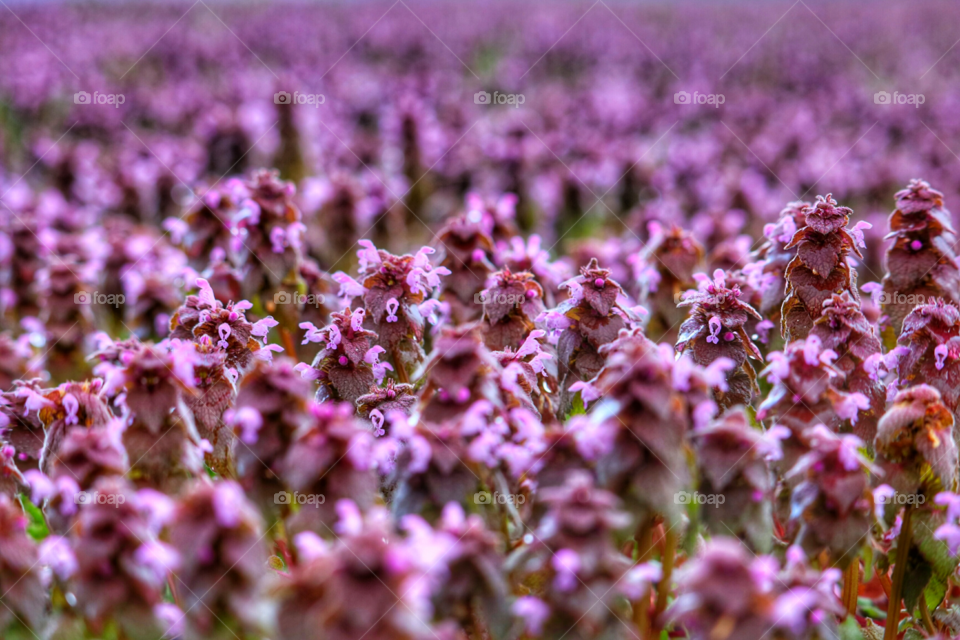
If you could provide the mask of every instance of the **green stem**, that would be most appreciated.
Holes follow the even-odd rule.
[[[859,557],[856,557],[844,571],[843,576],[843,582],[842,601],[846,609],[848,615],[855,615],[857,608],[858,600],[860,565]]]
[[[662,578],[658,586],[655,613],[655,617],[659,618],[667,606],[667,602],[670,592],[670,584],[678,543],[678,535],[673,527],[666,529],[665,536],[663,553],[661,558],[662,568]],[[666,527],[666,520],[664,524]]]
[[[649,637],[650,631],[649,606],[649,592],[646,588],[641,595],[633,604],[633,618],[639,640],[645,640]],[[640,563],[648,561],[652,551],[652,518],[646,518],[639,524],[635,535],[636,545],[636,562]]]
[[[920,612],[923,623],[929,635],[933,636],[937,634],[925,597],[922,593],[919,599]]]
[[[911,542],[911,524],[914,505],[907,505],[903,514],[901,528],[897,543],[894,571],[891,588],[884,636],[884,640],[893,640],[897,639],[900,618],[902,590]]]

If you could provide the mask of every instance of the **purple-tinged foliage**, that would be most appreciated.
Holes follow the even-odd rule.
[[[271,350],[276,350],[275,345],[266,346],[268,330],[278,322],[268,317],[255,323],[248,322],[244,312],[252,308],[252,303],[245,301],[225,305],[216,299],[208,282],[199,278],[196,283],[200,290],[198,295],[189,295],[184,303],[171,318],[171,339],[199,342],[204,338],[208,338],[225,353],[224,370],[233,383],[251,369],[256,359],[269,359]]]
[[[599,352],[600,348],[616,339],[620,330],[633,327],[637,318],[634,313],[621,304],[624,300],[622,288],[619,283],[610,278],[610,271],[599,267],[597,260],[593,258],[588,265],[581,268],[580,275],[567,281],[561,286],[569,291],[569,297],[556,308],[548,311],[538,318],[547,330],[560,334],[557,338],[558,373],[565,395],[572,384],[589,380],[596,376],[605,363],[605,359]]]
[[[479,215],[465,214],[450,220],[437,235],[438,264],[450,272],[441,283],[439,299],[450,305],[450,318],[458,324],[479,319],[483,308],[477,304],[476,297],[484,287],[489,276],[496,268],[491,261],[493,254],[493,241],[485,230],[483,222]]]
[[[298,511],[289,517],[287,526],[291,534],[310,530],[322,537],[329,537],[336,518],[334,507],[340,499],[351,499],[366,511],[374,504],[378,484],[371,457],[373,434],[354,416],[354,407],[344,403],[328,402],[309,406],[309,419],[299,428],[278,466],[278,474],[287,488],[292,492],[314,497],[313,501],[301,504]]]
[[[838,357],[832,349],[824,349],[821,339],[813,334],[804,340],[790,343],[784,352],[775,352],[768,355],[769,366],[761,372],[772,385],[772,390],[757,410],[757,418],[787,428],[790,432],[783,442],[784,456],[780,471],[788,471],[808,448],[808,431],[818,425],[824,425],[832,431],[850,430],[856,426],[861,412],[870,408],[870,402],[864,394],[843,392],[844,374],[833,364]]]
[[[905,319],[917,305],[929,300],[940,298],[955,303],[960,303],[960,266],[953,246],[956,235],[949,212],[943,206],[943,195],[923,180],[913,178],[906,188],[895,193],[896,208],[889,218],[890,233],[885,238],[895,240],[886,253],[886,272],[882,283],[886,299],[883,310],[895,332],[899,333]]]
[[[781,308],[785,297],[786,280],[785,275],[787,266],[797,255],[796,247],[789,249],[784,248],[791,242],[797,229],[805,225],[804,210],[812,206],[809,202],[797,201],[789,203],[780,213],[779,218],[776,222],[765,225],[763,229],[765,240],[756,252],[756,267],[745,267],[744,271],[756,272],[757,288],[762,300],[757,308],[766,317],[779,324]]]
[[[202,480],[196,482],[176,505],[169,527],[169,542],[182,559],[176,577],[183,608],[184,638],[192,640],[203,638],[220,640],[233,635],[232,628],[251,633],[263,630],[270,618],[263,577],[267,556],[262,525],[255,507],[246,498],[240,486],[232,481],[222,481],[215,484]]]
[[[67,580],[77,598],[77,605],[90,629],[99,634],[111,621],[120,627],[125,635],[136,640],[154,638],[166,631],[166,626],[160,616],[163,594],[169,572],[180,566],[180,558],[176,550],[156,539],[163,521],[157,521],[155,493],[136,492],[128,482],[118,477],[100,479],[94,486],[91,495],[100,497],[80,508],[74,533],[69,537],[76,561],[76,572]]]
[[[65,383],[54,389],[36,390],[28,386],[19,387],[17,394],[26,397],[25,412],[38,412],[40,420],[44,424],[45,438],[39,468],[47,474],[54,459],[58,454],[61,444],[70,430],[105,426],[113,417],[103,397],[103,381],[98,378],[88,382],[77,383],[75,382]]]
[[[554,637],[567,633],[569,637],[580,639],[603,637],[626,638],[633,632],[613,613],[615,600],[621,597],[638,598],[650,583],[660,579],[659,568],[654,565],[634,565],[616,548],[616,533],[630,524],[630,515],[618,510],[618,500],[614,495],[595,486],[589,473],[571,471],[563,485],[541,490],[541,499],[548,510],[526,544],[518,548],[508,560],[508,567],[516,577],[544,581],[536,595],[546,606],[544,619],[539,621],[543,637]],[[524,617],[529,628],[531,620],[527,611]]]
[[[743,545],[728,538],[719,537],[707,543],[696,558],[680,569],[678,577],[678,597],[668,611],[672,618],[679,620],[690,634],[691,640],[708,640],[716,637],[716,630],[720,629],[730,638],[760,640],[766,637],[812,640],[816,638],[837,637],[835,617],[844,610],[833,593],[841,573],[833,568],[819,572],[804,564],[803,552],[796,547],[788,548],[786,565],[781,571],[779,561],[771,556],[753,556]]]
[[[0,632],[11,637],[24,637],[33,629],[40,629],[46,614],[48,595],[41,577],[41,571],[36,544],[28,535],[26,530],[28,521],[14,500],[0,493],[0,586],[2,590],[4,607],[0,611]]]
[[[806,338],[815,322],[821,315],[824,302],[834,294],[848,292],[858,302],[857,275],[850,262],[852,256],[863,258],[858,247],[863,245],[862,231],[858,233],[861,223],[854,229],[847,228],[853,209],[841,206],[829,195],[818,196],[815,203],[802,209],[805,224],[796,231],[784,250],[796,249],[797,254],[786,267],[786,294],[781,311],[781,331],[788,342]]]
[[[243,379],[234,406],[224,418],[234,430],[234,450],[237,477],[248,497],[268,516],[275,516],[281,507],[274,495],[285,490],[281,472],[284,458],[297,434],[314,419],[311,411],[310,386],[294,368],[293,362],[286,358],[279,358],[273,362],[259,362],[254,370]]]
[[[195,393],[193,363],[197,353],[191,343],[170,344],[168,349],[146,345],[136,345],[120,353],[120,366],[104,363],[98,366],[98,372],[105,376],[107,393],[120,392],[126,409],[124,415],[123,446],[131,461],[130,477],[140,486],[147,486],[176,495],[184,482],[203,473],[203,447],[210,443],[201,443],[192,414],[184,400],[186,396]]]
[[[479,326],[473,323],[459,327],[443,329],[434,342],[434,349],[423,365],[423,373],[418,373],[417,378],[425,380],[422,395],[424,405],[422,411],[424,420],[430,422],[442,422],[463,414],[477,401],[485,400],[497,406],[502,406],[497,381],[501,366],[483,343]]]
[[[620,496],[630,510],[642,516],[654,513],[674,513],[677,509],[676,494],[690,483],[690,473],[686,461],[685,442],[691,427],[705,424],[716,412],[717,408],[711,397],[710,387],[724,384],[723,372],[729,368],[729,361],[719,360],[705,370],[686,357],[676,360],[668,345],[658,346],[645,338],[640,329],[623,330],[618,339],[602,348],[609,361],[596,379],[579,388],[585,403],[596,398],[601,399],[577,430],[577,447],[584,458],[595,462],[600,485]]]
[[[744,327],[751,317],[760,320],[761,316],[748,304],[740,299],[742,290],[736,285],[727,289],[723,270],[716,270],[712,282],[701,276],[699,290],[686,292],[678,306],[691,306],[690,317],[681,325],[676,348],[680,354],[689,353],[695,363],[705,367],[722,358],[732,362],[734,366],[727,372],[725,389],[715,391],[718,405],[723,409],[739,404],[748,405],[758,392],[756,373],[747,358],[752,358],[762,362],[762,356],[747,334]]]
[[[423,359],[424,312],[421,308],[428,296],[440,286],[440,277],[450,273],[449,268],[433,266],[429,257],[435,250],[425,246],[415,255],[397,256],[375,246],[368,240],[360,240],[361,249],[357,251],[359,266],[357,281],[340,271],[333,278],[341,285],[339,294],[349,300],[360,297],[360,304],[366,311],[364,326],[377,334],[377,345],[385,349],[385,357],[390,358],[400,380],[405,382],[414,369]]]
[[[869,474],[879,471],[858,452],[864,442],[850,434],[838,436],[820,424],[809,430],[805,436],[810,450],[800,458],[786,476],[788,480],[797,481],[792,491],[788,527],[795,544],[799,546],[812,558],[826,551],[832,564],[843,568],[858,556],[874,521],[874,498],[870,487]]]
[[[918,306],[906,316],[898,343],[902,349],[898,365],[898,384],[901,389],[920,383],[928,385],[940,392],[944,403],[955,415],[960,407],[960,309],[940,298],[933,303]]]
[[[879,337],[875,326],[868,321],[862,312],[860,303],[845,292],[824,301],[822,314],[815,322],[810,334],[819,338],[823,347],[840,355],[832,364],[844,374],[844,380],[837,387],[844,391],[863,394],[869,401],[869,407],[861,412],[854,428],[854,433],[867,443],[871,442],[876,433],[876,425],[886,406],[886,389],[878,374],[876,362],[883,356]]]
[[[677,332],[676,328],[685,317],[676,304],[677,296],[695,285],[694,275],[701,267],[704,257],[704,249],[691,233],[674,224],[668,229],[656,223],[650,225],[650,239],[634,265],[634,272],[640,287],[640,301],[651,313],[647,327],[648,335],[659,341],[669,342],[675,339]]]
[[[371,386],[381,384],[387,370],[393,370],[392,364],[379,362],[384,348],[375,344],[377,337],[374,332],[364,329],[365,310],[361,307],[352,311],[348,308],[341,312],[331,313],[332,323],[320,330],[311,323],[302,323],[300,327],[307,330],[303,343],[319,343],[323,346],[310,365],[302,363],[295,366],[304,378],[318,381],[317,401],[338,400],[354,403],[361,396],[369,392]]]
[[[291,570],[291,576],[279,589],[278,637],[283,640],[296,640],[321,634],[331,640],[353,640],[362,636],[374,640],[411,640],[432,637],[424,619],[429,617],[428,585],[418,566],[421,560],[402,547],[393,531],[389,515],[382,507],[374,507],[364,514],[348,499],[335,504],[340,520],[333,528],[336,533],[335,543],[327,543],[311,532],[299,533],[296,538],[298,562]]]
[[[722,415],[703,428],[694,430],[690,437],[693,449],[697,457],[700,476],[698,492],[706,495],[723,496],[723,501],[701,510],[701,515],[708,529],[715,535],[736,535],[747,541],[752,548],[761,553],[767,553],[771,550],[773,531],[772,501],[776,480],[769,461],[778,459],[782,454],[775,432],[764,433],[750,424],[743,409],[735,409]]]
[[[920,491],[931,496],[939,490],[952,490],[958,482],[958,454],[953,415],[942,402],[940,393],[932,387],[921,384],[899,391],[890,408],[880,421],[876,439],[877,465],[883,473],[883,481],[901,494],[910,495]]]
[[[480,293],[483,304],[483,341],[493,351],[500,351],[521,344],[535,327],[535,320],[545,311],[544,302],[544,291],[531,272],[514,273],[507,268],[491,275],[484,290]]]

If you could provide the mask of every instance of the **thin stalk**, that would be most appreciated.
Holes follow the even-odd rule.
[[[391,354],[394,361],[395,371],[400,382],[405,384],[409,383],[408,375],[403,364],[398,350],[394,347]]]
[[[291,334],[285,327],[279,327],[279,333],[287,355],[297,360],[297,354],[295,345]]]
[[[174,582],[174,578],[173,574],[169,574],[167,578],[167,583],[172,595],[174,602],[178,607],[182,609],[182,605]]]
[[[633,604],[633,618],[639,640],[646,640],[650,635],[649,600],[649,587],[641,595]],[[638,526],[635,536],[636,544],[636,560],[638,564],[649,560],[652,550],[652,540],[653,518],[645,518]]]
[[[906,505],[902,519],[901,530],[898,538],[893,577],[892,581],[884,636],[884,640],[895,640],[898,634],[901,606],[902,589],[911,542],[911,524],[914,505]]]
[[[857,609],[859,588],[860,568],[860,561],[858,557],[843,571],[843,582],[842,601],[846,609],[848,615],[854,615]]]
[[[936,630],[927,604],[925,596],[921,593],[919,600],[920,611],[922,620],[928,634],[932,636],[936,634]]]
[[[666,608],[670,590],[670,584],[678,543],[678,535],[674,527],[670,527],[665,532],[664,548],[661,559],[662,569],[662,578],[658,585],[655,612],[655,617],[659,618]]]

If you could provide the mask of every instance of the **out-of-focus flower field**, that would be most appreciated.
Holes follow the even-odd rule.
[[[953,208],[960,207],[959,9],[951,3],[533,3],[374,2],[356,4],[197,3],[0,5],[0,572],[0,638],[15,640],[431,640],[907,640],[960,638],[958,415],[960,408],[960,274]]]

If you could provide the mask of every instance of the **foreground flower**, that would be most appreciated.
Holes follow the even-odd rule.
[[[701,510],[706,525],[716,535],[737,535],[746,539],[755,550],[762,553],[769,552],[772,543],[773,521],[771,505],[776,478],[771,469],[770,461],[782,455],[774,432],[765,434],[751,426],[743,409],[737,409],[723,415],[704,428],[695,431],[691,437],[702,475],[697,493],[709,496],[722,497],[722,501],[714,499],[714,504]]]
[[[374,640],[409,640],[432,637],[423,620],[428,611],[425,590],[417,568],[417,559],[398,547],[386,510],[377,507],[364,516],[352,501],[343,500],[335,505],[341,520],[335,525],[336,542],[330,546],[311,532],[300,533],[296,538],[298,561],[279,593],[278,634],[282,640],[297,640],[321,634],[331,640],[354,640],[362,636]]]
[[[837,436],[821,424],[811,430],[807,437],[811,448],[790,471],[787,477],[799,480],[793,489],[791,499],[790,528],[796,532],[795,544],[802,548],[811,559],[826,550],[832,566],[843,568],[858,557],[861,546],[867,541],[867,535],[874,520],[873,496],[869,484],[868,473],[877,471],[858,451],[864,444],[854,435]]]
[[[234,637],[231,628],[262,632],[269,616],[262,579],[267,557],[261,522],[253,506],[236,483],[197,481],[177,505],[170,524],[169,541],[181,558],[176,581],[184,609],[185,639]]]
[[[26,531],[27,519],[18,506],[10,497],[0,494],[0,589],[2,589],[4,606],[0,611],[0,632],[6,637],[26,637],[30,634],[41,631],[46,613],[48,596],[41,580],[36,544],[29,538]]]

